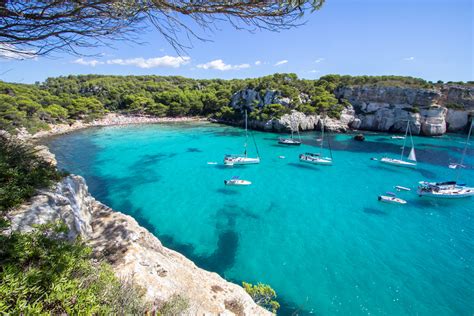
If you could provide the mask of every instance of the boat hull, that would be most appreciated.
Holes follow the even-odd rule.
[[[239,165],[258,164],[260,163],[260,158],[254,158],[242,157],[239,157],[231,159],[226,159],[224,160],[224,164],[228,166]]]
[[[308,159],[306,158],[300,158],[300,161],[303,162],[318,165],[325,165],[329,166],[333,163],[331,159],[321,158]]]
[[[474,189],[470,190],[464,190],[464,192],[455,193],[437,192],[428,192],[420,190],[417,191],[417,194],[421,197],[426,197],[440,199],[453,199],[468,198],[474,196]]]
[[[408,203],[404,200],[399,198],[387,196],[383,196],[383,195],[378,197],[378,200],[381,202],[392,204],[398,204],[403,205]]]
[[[399,167],[414,168],[416,168],[417,164],[415,163],[410,162],[402,160],[384,157],[379,160],[382,163]]]
[[[244,180],[224,180],[224,184],[227,186],[248,186],[252,184],[250,181]]]
[[[277,142],[280,144],[290,146],[300,146],[301,144],[302,143],[298,141],[284,140],[281,139]]]

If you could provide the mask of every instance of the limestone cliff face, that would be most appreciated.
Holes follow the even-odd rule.
[[[435,89],[429,89],[398,87],[355,86],[338,88],[335,93],[336,97],[347,99],[354,107],[356,114],[356,119],[353,128],[380,131],[391,131],[402,132],[406,126],[406,120],[411,121],[414,134],[431,135],[440,135],[446,132],[459,131],[465,129],[469,122],[469,118],[474,112],[474,87],[464,86],[446,86]]]
[[[166,300],[174,294],[178,294],[189,299],[190,307],[187,311],[190,315],[234,315],[231,311],[226,309],[226,302],[237,300],[243,305],[245,315],[268,315],[272,314],[256,305],[247,293],[240,286],[226,281],[217,274],[198,268],[194,263],[178,253],[163,246],[159,240],[131,217],[115,211],[97,201],[89,193],[83,177],[72,175],[65,178],[52,189],[40,191],[31,201],[9,214],[13,230],[30,231],[33,225],[58,220],[64,221],[70,229],[69,238],[80,236],[92,247],[97,257],[105,257],[112,265],[117,275],[133,277],[137,284],[145,288],[147,297],[151,301]]]
[[[325,122],[327,128],[334,131],[345,131],[352,128],[366,130],[396,132],[404,132],[407,121],[411,121],[412,133],[431,136],[443,134],[447,132],[461,131],[465,129],[474,115],[474,86],[453,86],[449,85],[441,88],[429,89],[398,87],[368,86],[350,86],[338,88],[335,92],[336,98],[348,100],[351,105],[343,110],[340,120],[327,118]],[[319,127],[320,117],[315,115],[307,115],[292,110],[292,113],[266,121],[249,121],[249,126],[256,129],[280,132],[289,131],[291,126],[298,126],[300,130],[311,130]],[[291,106],[291,100],[284,98],[276,91],[267,91],[264,96],[252,89],[245,89],[234,94],[230,105],[236,109],[260,107],[274,103]],[[310,102],[308,96],[301,94],[299,98],[301,103]]]

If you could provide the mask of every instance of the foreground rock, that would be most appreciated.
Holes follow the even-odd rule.
[[[72,239],[79,236],[89,244],[97,257],[104,258],[111,263],[117,275],[127,277],[132,276],[136,283],[145,288],[147,297],[151,302],[166,301],[175,293],[189,299],[190,307],[186,312],[192,315],[214,314],[229,315],[234,314],[225,306],[235,306],[236,301],[246,315],[270,315],[269,312],[256,305],[247,293],[240,286],[226,281],[217,274],[200,269],[191,261],[180,254],[163,246],[160,241],[131,217],[115,211],[94,199],[88,191],[87,185],[82,177],[71,175],[62,180],[54,189],[41,191],[29,202],[8,215],[13,230],[30,231],[33,225],[58,220],[64,221],[70,229],[68,237]]]

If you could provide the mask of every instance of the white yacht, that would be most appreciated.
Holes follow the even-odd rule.
[[[321,125],[322,131],[320,149],[320,153],[308,153],[300,154],[299,157],[300,162],[304,162],[313,164],[322,165],[326,165],[328,166],[333,164],[332,153],[330,146],[329,147],[330,157],[322,157],[324,138],[324,122],[323,120]]]
[[[415,168],[417,165],[416,161],[416,156],[414,146],[413,139],[410,127],[410,121],[408,121],[407,124],[406,132],[405,133],[405,137],[403,137],[404,141],[400,157],[400,159],[395,158],[385,157],[381,158],[379,161],[386,164],[402,167]],[[410,136],[412,146],[408,157],[409,161],[405,160],[404,159],[404,152],[406,144],[406,138],[409,132]]]
[[[229,154],[225,155],[224,160],[224,164],[228,166],[239,165],[255,164],[259,164],[260,162],[260,158],[258,154],[258,148],[256,144],[255,139],[253,139],[257,153],[257,157],[248,157],[247,150],[248,137],[247,116],[247,110],[245,110],[245,135],[246,139],[244,145],[244,154],[239,154],[235,155]]]
[[[464,184],[459,184],[455,181],[441,182],[432,182],[420,181],[417,192],[420,197],[424,196],[437,198],[450,199],[464,198],[467,197],[474,196],[474,188],[470,187],[466,187]]]
[[[247,186],[252,184],[250,181],[246,180],[239,179],[239,177],[235,176],[232,179],[228,180],[224,180],[224,184],[230,186]]]
[[[424,196],[429,197],[448,199],[452,199],[463,198],[474,196],[474,187],[469,187],[464,184],[459,184],[458,180],[460,176],[461,169],[465,168],[464,161],[472,130],[474,122],[471,123],[461,159],[458,164],[450,164],[449,167],[451,169],[457,169],[457,174],[456,181],[440,182],[431,182],[423,181],[419,182],[419,184],[417,192],[420,197]]]
[[[298,139],[295,139],[294,136],[294,131],[293,124],[290,124],[291,132],[291,138],[286,138],[280,137],[278,143],[280,144],[292,146],[300,146],[302,142],[301,139],[301,137],[299,133],[299,127],[297,124],[296,130],[298,135]]]

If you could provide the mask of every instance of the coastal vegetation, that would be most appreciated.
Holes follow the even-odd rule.
[[[253,285],[249,283],[243,282],[242,285],[247,293],[248,293],[257,304],[272,312],[272,313],[276,313],[279,308],[280,308],[280,304],[275,300],[277,296],[275,291],[269,285],[260,283]]]
[[[244,89],[252,89],[262,96],[268,91],[277,91],[279,99],[287,99],[287,104],[269,104],[263,107],[254,106],[252,111],[249,115],[251,119],[265,120],[283,115],[293,109],[309,114],[327,113],[329,116],[337,118],[343,109],[349,104],[347,100],[336,98],[335,91],[340,87],[359,85],[411,87],[416,88],[433,88],[436,84],[418,78],[395,76],[351,76],[327,75],[315,80],[301,79],[291,74],[276,74],[258,78],[225,80],[219,79],[192,79],[176,76],[114,76],[86,75],[49,78],[44,82],[31,85],[0,82],[0,129],[12,131],[22,126],[33,132],[46,128],[51,123],[70,123],[78,119],[91,120],[98,118],[108,112],[164,117],[201,116],[225,120],[235,120],[241,117],[241,113],[230,105],[232,97],[235,93]]]

